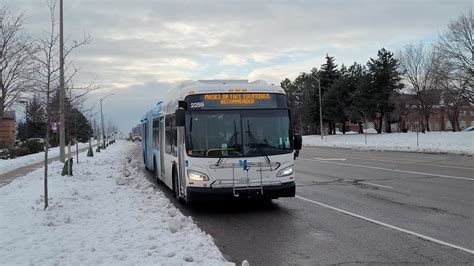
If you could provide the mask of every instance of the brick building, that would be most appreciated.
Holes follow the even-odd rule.
[[[15,138],[16,129],[15,126],[16,125],[15,112],[13,111],[5,111],[4,114],[3,118],[0,119],[0,146],[9,145],[10,145],[14,144]]]

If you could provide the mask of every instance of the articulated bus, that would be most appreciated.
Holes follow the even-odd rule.
[[[143,158],[145,167],[154,173],[156,180],[162,182],[174,191],[176,197],[182,201],[189,202],[205,199],[242,198],[256,197],[270,199],[295,196],[294,164],[302,145],[301,135],[293,134],[286,94],[280,86],[270,85],[262,81],[250,82],[243,80],[202,80],[184,82],[160,101],[141,118]]]

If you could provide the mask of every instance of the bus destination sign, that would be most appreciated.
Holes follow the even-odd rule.
[[[191,95],[186,98],[186,102],[188,103],[188,108],[192,110],[201,109],[236,109],[243,108],[241,109],[252,108],[287,108],[286,96],[282,94],[262,93],[211,93],[209,94],[205,94]]]
[[[268,93],[233,93],[231,94],[205,94],[204,96],[204,100],[207,101],[220,101],[221,106],[222,105],[254,105],[256,101],[263,100],[270,100],[270,94]]]

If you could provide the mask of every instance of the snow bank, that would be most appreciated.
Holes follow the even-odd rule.
[[[325,136],[322,141],[320,135],[303,136],[303,145],[308,146],[322,146],[361,149],[389,150],[400,151],[428,152],[439,153],[468,154],[474,154],[474,132],[429,132],[424,134],[418,133],[418,146],[417,143],[417,133],[401,133],[379,134],[365,134],[333,135]]]
[[[40,153],[33,154],[6,160],[0,160],[0,174],[6,173],[14,170],[18,168],[26,166],[40,162],[44,160],[44,152],[38,152]],[[48,157],[50,158],[54,157],[59,156],[59,147],[49,148]],[[88,146],[88,143],[79,143],[78,145],[79,149],[83,148]],[[75,156],[75,146],[73,146],[72,149]],[[67,153],[67,146],[66,151]]]
[[[49,208],[43,212],[43,185],[42,168],[16,180],[0,189],[0,256],[3,264],[74,264],[91,265],[100,264],[179,265],[183,264],[216,265],[228,264],[213,242],[212,238],[197,227],[190,217],[185,217],[170,202],[137,168],[138,162],[132,159],[132,152],[137,151],[136,144],[123,141],[119,141],[107,149],[95,154],[93,158],[86,157],[85,152],[80,154],[80,163],[74,166],[72,177],[61,177],[60,173],[62,165],[58,162],[50,163],[49,192]],[[124,170],[130,172],[129,178],[123,175]]]

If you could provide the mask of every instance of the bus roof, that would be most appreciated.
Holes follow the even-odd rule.
[[[262,80],[258,80],[251,82],[247,80],[200,80],[196,81],[188,80],[182,82],[176,87],[168,91],[164,96],[159,98],[159,101],[156,106],[142,117],[141,122],[145,122],[149,114],[155,117],[159,116],[160,111],[166,111],[172,105],[176,105],[179,100],[184,100],[189,95],[211,93],[250,93],[254,92],[256,93],[260,92],[285,94],[285,92],[279,85],[269,84]]]
[[[185,81],[178,85],[174,90],[170,91],[171,96],[169,100],[179,99],[183,99],[187,96],[193,94],[214,93],[218,92],[223,93],[230,92],[257,92],[280,93],[285,94],[284,90],[279,86],[272,84],[267,84],[265,81],[261,80],[250,82],[247,80],[200,80],[196,81]]]

